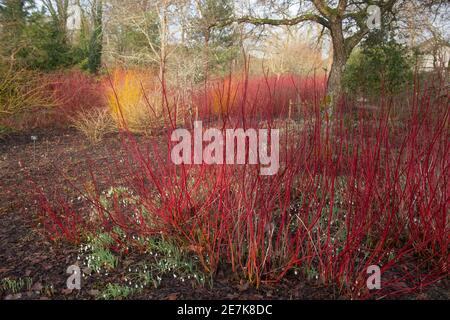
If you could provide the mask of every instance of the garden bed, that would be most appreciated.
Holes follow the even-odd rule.
[[[67,277],[66,270],[69,265],[79,262],[80,247],[63,241],[55,242],[49,240],[38,226],[35,213],[36,204],[26,191],[30,186],[28,181],[27,172],[31,173],[35,182],[57,191],[67,187],[64,179],[53,166],[65,168],[67,175],[87,176],[89,173],[83,160],[88,156],[97,166],[111,156],[111,150],[116,150],[119,158],[121,150],[117,146],[120,142],[119,135],[113,134],[106,137],[100,145],[91,147],[77,131],[57,129],[25,133],[9,137],[0,143],[0,189],[2,190],[0,200],[0,263],[1,299],[87,299],[118,298],[149,299],[337,299],[342,298],[336,288],[324,286],[299,274],[290,274],[277,284],[263,285],[258,289],[238,279],[224,267],[219,268],[211,287],[209,282],[202,285],[197,282],[166,275],[156,289],[152,284],[128,293],[120,288],[127,284],[131,273],[136,274],[136,269],[142,268],[144,261],[152,262],[148,255],[135,252],[120,256],[115,269],[111,272],[98,274],[87,269],[83,269],[85,273],[92,273],[82,280],[82,291],[67,290],[66,283]],[[405,297],[416,299],[449,299],[449,282],[444,279],[420,292]],[[31,140],[31,136],[38,137],[35,143]]]

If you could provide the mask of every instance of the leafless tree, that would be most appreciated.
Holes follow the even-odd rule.
[[[176,23],[176,18],[181,0],[131,0],[127,1],[109,0],[110,8],[108,13],[107,24],[107,38],[109,53],[130,61],[143,64],[148,63],[153,63],[159,65],[159,76],[163,79],[166,68],[168,58],[174,52],[176,45],[176,41],[174,41],[174,34],[177,30],[172,29]],[[115,52],[112,44],[115,40],[114,30],[117,25],[120,28],[129,28],[140,34],[145,40],[145,46],[132,52]]]
[[[263,43],[263,51],[268,65],[269,71],[278,75],[286,73],[291,73],[305,75],[310,75],[323,72],[326,64],[322,56],[320,43],[312,39],[318,36],[311,27],[306,31],[299,27],[295,26],[284,26],[281,30],[277,29],[268,31],[270,32]]]
[[[55,23],[62,35],[67,35],[67,22],[69,17],[68,8],[69,8],[70,0],[41,0],[49,12],[51,17]]]
[[[343,91],[342,79],[346,63],[352,51],[370,31],[369,21],[368,5],[374,5],[378,6],[382,15],[388,24],[394,21],[401,14],[405,4],[413,0],[286,0],[282,1],[274,0],[259,0],[257,1],[250,1],[247,10],[233,17],[217,21],[211,24],[210,27],[219,27],[233,23],[249,23],[255,25],[290,26],[310,22],[317,23],[330,35],[333,52],[333,61],[328,82],[328,91],[330,96],[335,97],[340,96]],[[445,1],[431,0],[418,1],[422,8],[432,9],[441,4]]]

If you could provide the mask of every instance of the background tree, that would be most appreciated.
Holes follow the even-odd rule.
[[[343,79],[346,90],[353,95],[363,97],[371,97],[375,98],[379,97],[382,92],[384,96],[389,96],[400,93],[405,88],[412,83],[413,75],[413,60],[411,55],[405,45],[399,44],[392,39],[384,41],[371,42],[369,37],[368,41],[363,41],[362,46],[353,52],[348,62]]]
[[[306,22],[318,23],[330,36],[333,60],[328,81],[328,92],[331,97],[339,97],[343,92],[343,76],[346,64],[353,50],[364,38],[371,31],[367,22],[369,16],[367,11],[368,5],[376,5],[380,8],[381,14],[390,23],[394,23],[396,18],[408,1],[404,0],[312,0],[299,1],[289,0],[283,1],[269,0],[257,1],[265,6],[256,8],[249,6],[247,12],[217,21],[211,24],[210,27],[219,27],[226,26],[234,22],[241,23],[248,23],[256,25],[271,25],[275,26],[286,25],[295,25]],[[427,0],[417,2],[423,8],[430,8],[445,1]]]
[[[85,57],[84,51],[80,49],[78,45],[74,45],[68,41],[67,31],[60,21],[59,14],[65,15],[53,7],[57,2],[49,2],[41,8],[38,8],[37,2],[29,0],[18,1],[14,0],[2,0],[0,8],[0,27],[3,29],[0,35],[1,51],[3,56],[8,56],[10,60],[14,60],[14,62],[18,68],[23,67],[46,71],[54,70],[60,68],[71,67],[79,64]],[[51,10],[57,15],[52,15],[48,9],[51,4]]]
[[[313,28],[308,28],[308,32],[298,26],[289,27],[285,26],[281,28],[267,30],[269,34],[264,41],[262,46],[264,57],[264,64],[267,64],[268,70],[276,75],[289,74],[293,74],[305,76],[309,76],[322,74],[327,65],[326,60],[322,58],[321,46],[313,39],[318,36]]]
[[[52,20],[57,31],[66,42],[67,40],[67,23],[69,15],[68,11],[70,0],[41,0],[47,10],[49,11]]]
[[[68,11],[70,0],[43,0],[42,2],[44,6],[48,11],[51,19],[49,28],[50,38],[51,40],[46,45],[50,55],[49,59],[53,60],[52,67],[73,65],[77,63],[73,58],[72,51],[72,47],[69,41],[67,26],[69,15]]]
[[[225,26],[221,28],[210,28],[211,24],[220,19],[228,19],[232,17],[234,12],[233,0],[195,0],[195,10],[190,19],[190,35],[188,41],[192,50],[203,52],[205,66],[204,68],[205,72],[211,72],[223,75],[229,69],[231,62],[237,58],[239,54],[239,35],[234,26]]]
[[[160,55],[161,39],[160,18],[156,1],[144,0],[131,0],[127,1],[113,0],[108,1],[109,7],[105,33],[105,52],[108,62],[138,66],[154,66],[159,64],[160,60]]]
[[[20,58],[22,51],[26,46],[25,32],[26,30],[30,7],[34,7],[34,1],[26,0],[0,0],[0,44],[1,42],[0,50],[1,54],[5,59],[14,61]]]
[[[89,44],[88,67],[89,71],[94,74],[98,72],[101,67],[102,62],[103,40],[103,0],[93,0],[92,5],[92,14],[93,28]]]

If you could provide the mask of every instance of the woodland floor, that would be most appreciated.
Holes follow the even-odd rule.
[[[101,290],[109,283],[116,283],[125,277],[128,266],[144,257],[136,255],[122,257],[116,270],[107,276],[95,274],[84,279],[81,291],[71,291],[66,289],[67,267],[76,262],[79,248],[73,245],[52,242],[46,238],[38,228],[34,213],[34,203],[26,191],[31,187],[28,182],[27,171],[37,184],[57,191],[64,189],[64,179],[54,167],[55,164],[72,176],[88,175],[86,163],[87,158],[99,165],[110,157],[110,152],[120,152],[118,135],[109,135],[99,146],[90,146],[77,131],[65,129],[54,129],[12,135],[0,141],[0,284],[5,279],[29,279],[31,287],[12,292],[0,287],[0,299],[97,299]],[[164,279],[159,289],[147,288],[127,298],[132,299],[235,299],[239,300],[280,299],[343,299],[331,288],[325,288],[300,278],[286,278],[279,284],[258,289],[243,285],[225,272],[219,272],[212,288],[183,284],[171,278]],[[450,288],[448,278],[430,287],[425,291],[406,298],[417,299],[450,299]],[[32,135],[39,137],[35,144],[31,139]]]

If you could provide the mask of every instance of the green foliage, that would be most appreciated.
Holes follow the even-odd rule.
[[[388,95],[392,95],[398,93],[412,82],[413,75],[412,60],[406,48],[392,40],[387,41],[378,39],[369,38],[361,47],[355,50],[348,61],[344,75],[344,84],[348,92],[357,96],[363,95],[369,97],[377,96],[382,92]]]
[[[127,286],[123,286],[118,284],[108,284],[105,290],[102,292],[101,297],[106,300],[118,300],[125,299],[131,295],[134,291],[133,289]]]
[[[155,263],[150,266],[150,270],[151,274],[159,279],[166,275],[180,279],[181,282],[192,280],[197,282],[202,285],[204,285],[206,281],[206,276],[200,270],[198,260],[178,245],[163,238],[152,238],[147,239],[148,253],[155,258]]]
[[[107,298],[120,297],[129,287],[136,291],[148,286],[159,287],[164,277],[169,277],[185,283],[205,285],[208,280],[207,276],[202,272],[198,258],[194,253],[176,241],[171,241],[159,236],[139,236],[127,234],[128,233],[117,226],[108,231],[103,228],[96,234],[88,237],[88,242],[80,248],[85,266],[98,273],[113,271],[119,264],[118,255],[110,251],[113,246],[122,253],[133,251],[145,252],[146,259],[133,266],[129,265],[124,285],[109,286],[104,293]],[[131,208],[139,204],[139,198],[132,191],[124,187],[114,187],[104,192],[100,198],[101,206],[110,211],[116,201],[121,207],[130,206],[130,211],[135,211]],[[143,207],[144,218],[148,218]],[[93,215],[91,219],[97,219]],[[96,214],[95,209],[92,214]]]
[[[143,13],[141,18],[138,22],[134,22],[131,24],[123,23],[110,26],[110,33],[114,35],[116,40],[114,50],[117,56],[116,58],[125,64],[134,65],[141,65],[146,66],[154,64],[155,62],[148,59],[148,55],[154,55],[153,49],[157,51],[160,50],[161,40],[160,42],[159,19],[155,11],[149,10],[147,12]]]
[[[103,19],[103,1],[99,0],[96,4],[94,20],[94,26],[93,30],[89,44],[88,65],[88,69],[91,73],[96,74],[101,67],[101,61],[103,46],[102,47],[103,35],[103,25],[102,27]]]
[[[24,39],[24,35],[27,24],[28,15],[28,10],[34,7],[34,1],[1,0],[0,3],[0,53],[2,57],[6,57],[12,59],[17,59],[18,51],[25,46]]]
[[[9,60],[14,61],[15,67],[20,68],[26,68],[35,70],[48,71],[80,65],[86,58],[86,50],[84,50],[77,44],[71,44],[68,40],[67,34],[54,19],[50,19],[43,9],[39,10],[34,0],[24,0],[20,1],[12,0],[4,0],[0,2],[0,29],[2,30],[0,34],[0,57],[7,61]]]
[[[144,248],[145,252],[149,255],[151,261],[145,267],[149,281],[147,281],[157,286],[163,276],[170,275],[186,281],[191,279],[203,284],[207,280],[200,270],[197,258],[179,244],[160,237],[128,237],[124,231],[117,227],[111,231],[121,240],[123,246],[130,248]],[[113,239],[106,233],[101,233],[90,241],[84,250],[88,250],[90,254],[87,258],[90,267],[97,271],[105,265],[105,261],[110,261],[109,256],[105,251],[110,251],[106,248],[113,244]],[[123,207],[129,206],[130,211],[135,211],[131,208],[139,204],[139,197],[133,194],[133,191],[123,187],[112,187],[100,197],[100,202],[106,210],[111,210],[114,206],[115,201]],[[142,207],[143,218],[149,218],[144,207]],[[132,215],[132,217],[139,224],[139,218]],[[108,264],[116,266],[116,262]]]
[[[4,292],[9,293],[16,294],[25,289],[25,290],[29,291],[31,289],[33,281],[31,277],[28,277],[24,278],[12,279],[8,278],[2,279],[0,289]]]
[[[217,28],[208,27],[214,22],[225,19],[233,14],[233,2],[229,0],[201,0],[199,6],[201,17],[193,17],[191,34],[189,39],[190,43],[190,49],[194,51],[203,51],[206,57],[208,66],[208,71],[217,74],[222,75],[228,72],[231,62],[239,56],[239,36],[234,26],[228,26]]]
[[[45,18],[42,14],[34,14],[30,22],[25,31],[25,35],[28,42],[27,47],[22,50],[21,53],[25,66],[32,69],[47,71],[70,67],[74,65],[79,61],[74,60],[73,49],[67,41],[66,37],[56,25],[52,22],[47,22]]]
[[[128,244],[132,247],[132,242],[139,243],[139,246],[145,247],[146,259],[141,260],[138,264],[129,265],[126,271],[126,276],[123,278],[124,282],[122,287],[132,288],[136,293],[146,287],[151,286],[158,289],[164,279],[171,278],[185,284],[190,284],[194,287],[197,285],[205,286],[207,279],[205,274],[199,270],[198,260],[188,252],[172,242],[159,237],[130,237],[128,238],[123,238],[123,242],[128,239]]]
[[[110,250],[111,245],[113,245],[114,241],[110,235],[106,233],[101,233],[96,236],[88,238],[88,244],[81,250],[87,253],[86,260],[85,260],[87,267],[96,272],[99,272],[104,269],[109,270],[115,269],[118,263],[118,259],[116,255]]]

